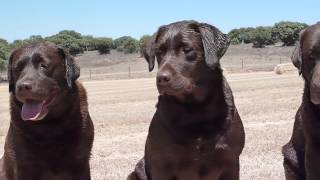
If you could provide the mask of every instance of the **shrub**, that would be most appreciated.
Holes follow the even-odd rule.
[[[272,36],[281,40],[282,41],[284,46],[293,46],[298,39],[299,37],[299,33],[300,31],[308,26],[307,24],[303,23],[296,22],[282,21],[283,22],[276,23],[272,29]]]
[[[252,33],[252,35],[253,47],[258,48],[262,48],[266,46],[264,45],[269,45],[274,44],[274,38],[272,36],[272,32],[271,34],[272,28],[270,27],[258,26]]]
[[[76,38],[66,33],[59,33],[57,34],[52,36],[45,39],[47,40],[65,48],[69,50],[70,54],[75,55],[82,53],[83,53],[83,48],[82,48],[80,43],[80,39],[76,39]]]
[[[33,35],[29,37],[29,39],[25,40],[29,43],[32,43],[43,42],[44,40],[41,35]]]
[[[124,42],[128,40],[128,39],[132,37],[129,36],[123,36],[114,40],[114,49],[117,49],[118,47],[123,46]]]
[[[134,53],[138,51],[139,47],[139,43],[136,39],[132,38],[128,39],[128,40],[124,42],[123,47],[123,51],[125,54]]]
[[[88,51],[97,50],[96,47],[95,42],[95,38],[93,36],[87,35],[86,36],[82,36],[82,39],[80,41],[81,46],[84,50]]]
[[[71,36],[76,39],[82,39],[82,37],[81,33],[79,33],[73,30],[63,30],[58,33],[59,34],[65,34]]]
[[[0,71],[2,71],[6,69],[6,64],[9,54],[9,47],[7,41],[6,41],[2,39],[0,39]]]
[[[83,49],[80,45],[79,43],[73,42],[75,43],[71,43],[67,48],[70,54],[73,55],[82,54],[84,50]]]
[[[25,40],[15,40],[9,45],[10,47],[10,49],[16,49],[21,47],[29,43]]]
[[[114,41],[114,47],[118,50],[116,51],[127,53],[125,54],[137,52],[139,48],[139,42],[135,39],[129,36],[124,36],[119,38],[115,40]]]
[[[6,68],[6,61],[2,59],[0,59],[0,71],[4,71]]]
[[[9,44],[7,41],[7,40],[0,38],[0,44],[3,45],[7,46],[8,48]]]
[[[252,43],[252,32],[256,29],[254,28],[249,27],[247,28],[234,29],[229,32],[228,35],[230,39],[232,44],[238,44],[242,43],[242,42],[247,44],[248,43]]]
[[[109,54],[112,47],[112,43],[113,44],[112,38],[95,38],[94,40],[96,49],[97,49],[100,54]]]

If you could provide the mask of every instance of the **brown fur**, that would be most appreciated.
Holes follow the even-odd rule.
[[[226,80],[223,76],[219,61],[230,44],[228,38],[213,26],[193,21],[182,21],[163,26],[153,35],[152,40],[148,45],[146,59],[149,64],[149,70],[153,70],[155,57],[158,63],[157,87],[160,94],[156,112],[151,122],[145,148],[145,156],[137,165],[134,172],[129,175],[128,180],[228,180],[239,180],[239,157],[244,146],[245,137],[242,123],[234,104],[232,92]]]
[[[1,180],[12,180],[16,179],[23,180],[90,180],[90,172],[89,161],[94,135],[94,128],[88,110],[88,106],[86,92],[84,88],[80,83],[76,81],[79,75],[79,69],[76,65],[72,57],[63,49],[51,43],[39,43],[28,45],[18,49],[13,52],[9,61],[9,67],[8,72],[11,96],[10,94],[11,121],[5,144],[5,150],[3,158],[1,160],[1,169],[0,173]],[[56,98],[52,105],[49,106],[49,112],[42,120],[34,121],[25,121],[21,119],[21,110],[23,102],[28,98],[41,99],[47,96],[52,92],[56,92]],[[49,66],[45,69],[40,65],[46,62]],[[22,88],[26,85],[33,88]]]
[[[283,147],[282,152],[284,156],[284,164],[286,180],[316,180],[320,179],[320,23],[309,27],[301,32],[299,41],[296,46],[296,48],[292,55],[293,64],[298,68],[305,81],[304,91],[301,105],[296,114],[293,132],[290,141]]]

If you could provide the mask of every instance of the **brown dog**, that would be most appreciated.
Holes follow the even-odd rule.
[[[9,60],[8,73],[10,97],[11,117],[11,121],[5,144],[5,150],[3,158],[1,160],[1,180],[90,180],[89,160],[94,136],[94,128],[89,114],[86,93],[84,87],[80,83],[76,81],[80,74],[79,68],[75,63],[73,58],[63,49],[51,43],[38,43],[27,45],[14,51]]]
[[[150,126],[145,149],[145,156],[137,165],[135,171],[129,175],[128,180],[235,180],[239,180],[239,157],[244,146],[245,139],[243,125],[234,104],[232,92],[227,82],[223,76],[219,61],[226,51],[229,45],[229,39],[216,28],[210,25],[193,21],[182,21],[163,26],[153,35],[153,39],[146,50],[147,54],[145,57],[149,64],[150,72],[154,67],[155,56],[159,67],[157,75],[157,87],[160,94],[156,112]]]
[[[320,23],[309,27],[300,33],[300,39],[292,56],[293,63],[299,70],[305,81],[304,91],[301,105],[296,114],[294,127],[292,136],[290,141],[283,147],[284,163],[285,172],[287,180],[320,180]]]

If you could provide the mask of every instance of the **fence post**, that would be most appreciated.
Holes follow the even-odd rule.
[[[131,78],[131,67],[129,65],[128,70],[128,77]]]
[[[92,73],[90,68],[89,73],[89,78],[91,81],[91,73]]]
[[[282,64],[282,57],[280,55],[280,64]]]
[[[244,69],[244,61],[241,57],[242,65],[242,69]]]

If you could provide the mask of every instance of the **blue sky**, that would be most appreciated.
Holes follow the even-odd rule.
[[[138,38],[145,34],[151,34],[161,25],[180,20],[191,19],[212,24],[216,26],[223,31],[227,32],[233,28],[264,25],[272,25],[276,22],[283,20],[296,21],[312,24],[320,20],[320,0],[270,0],[266,1],[258,0],[224,0],[220,1],[208,0],[186,0],[182,1],[174,0],[160,0],[156,1],[150,0],[79,0],[0,0],[0,38],[4,38],[10,41],[27,38],[31,35],[36,35],[49,36],[65,29],[75,30],[83,34],[91,35],[99,37],[104,36],[115,38],[125,35],[129,35]]]

